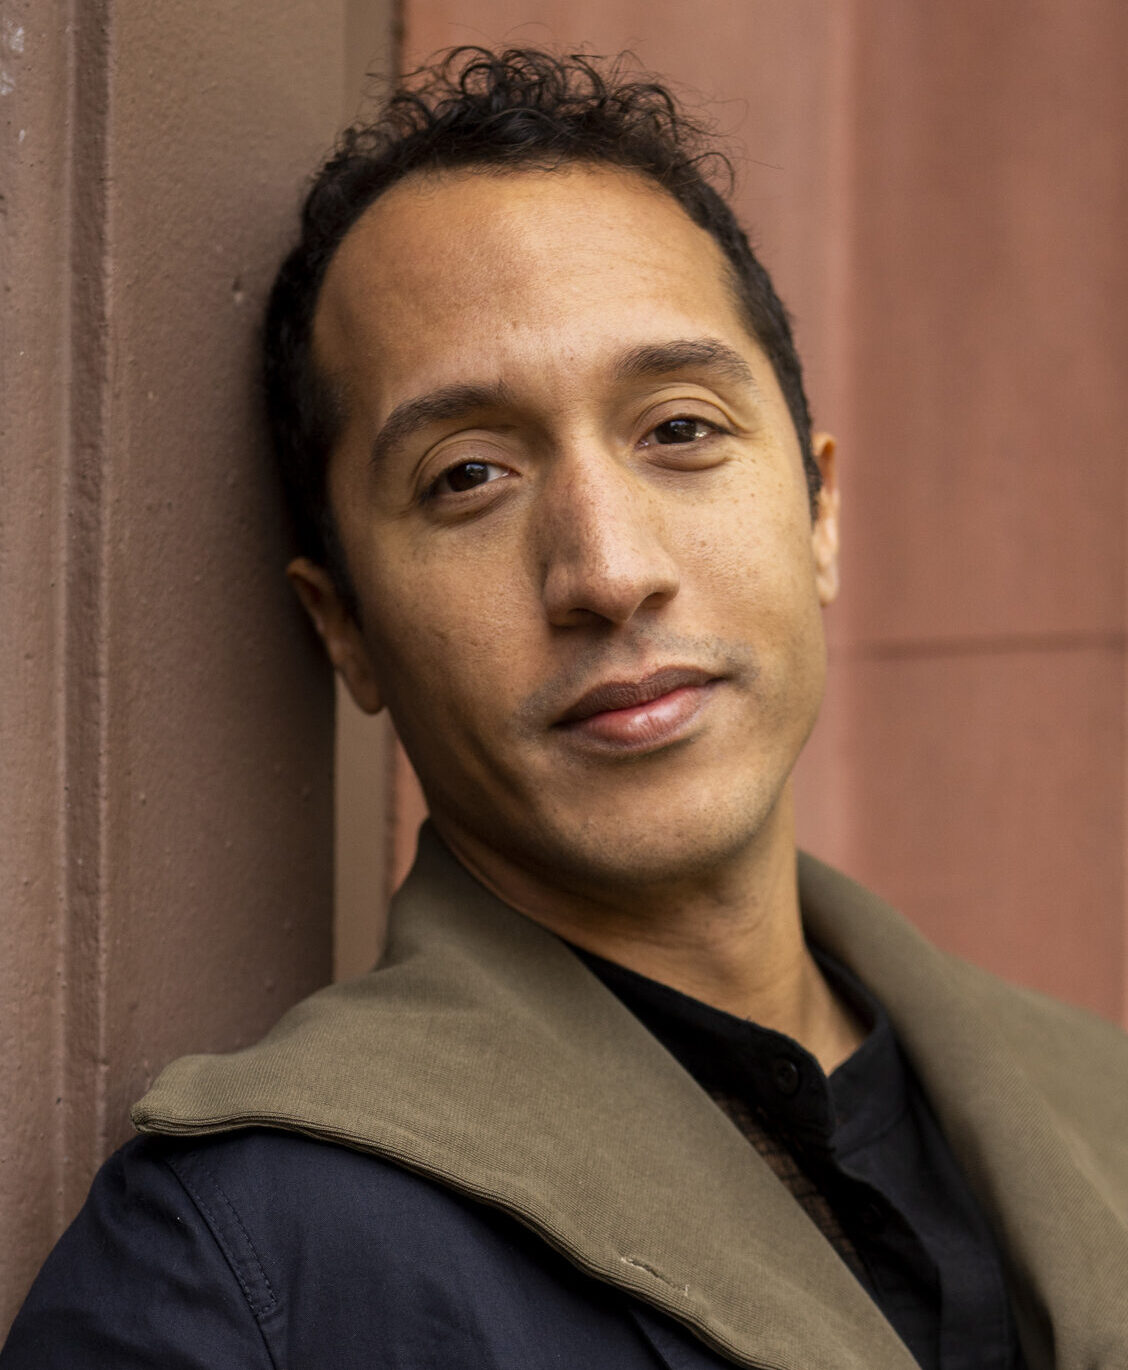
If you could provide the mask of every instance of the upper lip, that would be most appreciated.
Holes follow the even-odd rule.
[[[596,686],[584,693],[556,720],[558,725],[579,721],[603,712],[633,707],[649,702],[680,688],[704,685],[717,678],[716,674],[696,667],[672,666],[657,671],[638,681],[610,681]]]

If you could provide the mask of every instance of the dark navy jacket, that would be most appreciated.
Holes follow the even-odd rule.
[[[727,1363],[665,1316],[579,1271],[514,1219],[371,1155],[281,1132],[254,1130],[201,1139],[137,1138],[103,1166],[85,1206],[43,1268],[0,1356],[1,1370],[343,1370],[453,1370],[458,1367],[498,1370],[707,1370]]]

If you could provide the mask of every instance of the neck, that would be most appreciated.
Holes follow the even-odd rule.
[[[828,1074],[858,1047],[863,1035],[861,1024],[828,985],[804,941],[798,897],[793,815],[789,785],[750,848],[704,879],[697,875],[681,883],[613,889],[564,889],[505,859],[500,853],[469,843],[437,822],[442,836],[461,863],[499,898],[569,942],[720,1009],[789,1035],[813,1054]]]

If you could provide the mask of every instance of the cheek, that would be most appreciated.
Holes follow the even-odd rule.
[[[805,505],[799,506],[789,486],[780,481],[780,489],[758,487],[754,493],[739,488],[715,510],[708,526],[689,527],[681,544],[686,550],[686,566],[693,569],[692,579],[710,584],[719,609],[728,604],[733,610],[749,614],[764,626],[776,619],[805,621],[812,606],[818,607],[809,516]]]
[[[455,723],[502,696],[513,677],[520,653],[520,639],[510,618],[511,607],[500,587],[458,564],[414,561],[406,557],[382,569],[374,567],[361,598],[371,608],[365,626],[365,636],[381,685],[393,711],[434,714]]]
[[[692,613],[708,616],[714,632],[754,651],[759,670],[753,689],[763,716],[773,719],[773,726],[790,736],[796,726],[805,732],[822,695],[826,668],[825,639],[815,577],[810,518],[805,503],[788,497],[786,487],[778,504],[763,497],[763,490],[730,501],[723,523],[714,524],[709,537],[699,537],[691,544],[698,572],[689,579],[696,587]]]

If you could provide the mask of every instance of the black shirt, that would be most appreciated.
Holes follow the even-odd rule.
[[[881,1005],[850,973],[823,953],[814,953],[830,985],[852,1006],[868,1031],[862,1046],[827,1078],[816,1059],[792,1038],[717,1009],[578,948],[572,948],[733,1119],[841,1255],[925,1370],[1019,1370],[1022,1364],[997,1247]]]

